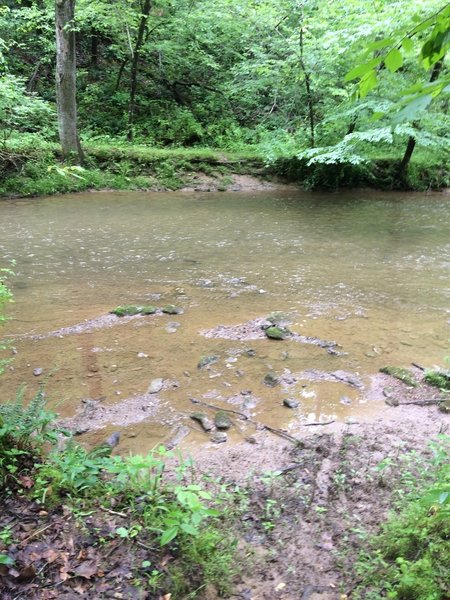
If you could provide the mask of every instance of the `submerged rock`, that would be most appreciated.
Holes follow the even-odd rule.
[[[227,433],[222,431],[219,431],[212,434],[210,438],[211,442],[218,444],[226,442],[228,438]]]
[[[288,408],[293,409],[298,408],[300,404],[296,399],[290,398],[286,398],[284,399],[283,400],[283,405]]]
[[[219,356],[215,355],[211,355],[207,356],[202,356],[197,365],[197,369],[201,369],[207,366],[215,363],[219,360]]]
[[[215,426],[220,430],[229,430],[232,425],[231,421],[228,415],[223,411],[220,411],[216,413],[214,420]]]
[[[264,384],[270,387],[275,387],[278,383],[279,385],[279,379],[275,373],[270,372],[265,375],[264,380]]]
[[[174,435],[165,445],[167,450],[170,450],[176,448],[187,435],[189,435],[190,431],[188,427],[186,426],[180,426],[177,430]]]
[[[203,413],[194,413],[191,415],[191,419],[192,419],[199,423],[205,432],[207,432],[211,431],[214,427],[214,425],[210,419]]]
[[[163,307],[162,310],[163,313],[172,315],[176,314],[180,314],[184,311],[181,308],[170,304]]]

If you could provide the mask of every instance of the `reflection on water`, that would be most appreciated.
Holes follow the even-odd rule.
[[[153,444],[167,434],[168,428],[192,410],[189,397],[207,397],[217,390],[213,404],[229,403],[230,398],[250,389],[257,401],[252,413],[268,424],[293,429],[301,418],[360,416],[375,408],[362,403],[361,394],[329,382],[302,382],[293,389],[267,388],[261,380],[268,371],[289,374],[316,368],[328,372],[340,369],[365,376],[387,363],[407,365],[413,361],[429,366],[441,363],[448,350],[448,277],[450,220],[446,196],[378,193],[363,191],[332,194],[289,192],[216,194],[94,193],[28,201],[3,201],[0,205],[0,263],[6,267],[15,258],[17,275],[12,285],[16,301],[10,311],[12,319],[4,330],[6,335],[40,334],[95,318],[124,303],[176,304],[184,308],[184,315],[163,315],[135,320],[117,327],[40,340],[18,339],[15,343],[18,352],[12,369],[1,381],[3,397],[10,396],[21,382],[29,382],[30,391],[38,385],[32,369],[43,367],[47,391],[54,400],[62,400],[59,411],[71,416],[83,398],[99,399],[108,406],[146,391],[152,379],[162,377],[174,383],[161,393],[157,416],[139,421],[139,446]],[[289,342],[210,340],[199,335],[199,330],[240,323],[266,315],[276,309],[292,314],[292,329],[300,334],[338,341],[346,356],[330,356],[323,349]],[[199,356],[217,353],[222,359],[209,371],[197,371]],[[285,394],[294,394],[302,404],[294,412],[280,406]],[[255,356],[242,352],[251,345]]]

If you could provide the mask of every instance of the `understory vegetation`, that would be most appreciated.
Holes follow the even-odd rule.
[[[108,557],[121,547],[122,575],[132,578],[131,588],[143,588],[155,595],[173,594],[174,599],[212,584],[220,595],[231,592],[235,541],[224,525],[230,503],[226,487],[217,486],[214,496],[196,481],[193,465],[161,447],[146,456],[111,456],[111,445],[108,441],[88,451],[78,444],[56,425],[56,415],[46,409],[44,394],[40,392],[25,405],[22,392],[13,403],[0,405],[0,497],[7,516],[10,503],[28,499],[22,509],[25,520],[37,507],[46,518],[44,527],[52,528],[63,514],[67,528],[86,545],[85,555],[67,552],[67,546],[42,544],[33,557],[29,556],[23,546],[23,537],[15,537],[13,527],[4,524],[0,536],[0,575],[6,578],[5,590],[32,581],[26,591],[54,586],[64,567],[67,577],[85,577],[86,588],[90,587],[89,579],[96,577],[113,564]],[[175,462],[171,479],[163,478],[167,461]],[[39,570],[45,563],[54,573],[40,577]],[[49,560],[48,553],[51,548],[54,552],[53,560]]]
[[[358,0],[340,0],[332,5],[314,0],[271,2],[227,2],[226,6],[207,0],[173,2],[169,0],[116,1],[112,11],[110,0],[63,0],[76,15],[64,26],[74,39],[76,55],[78,130],[81,143],[70,157],[58,143],[55,67],[58,55],[54,46],[54,0],[6,1],[0,9],[0,196],[29,195],[102,188],[178,189],[190,181],[191,172],[213,173],[219,179],[231,171],[284,176],[310,187],[371,186],[381,188],[429,189],[449,186],[449,125],[448,108],[449,78],[447,58],[450,7],[436,0],[422,0],[413,6],[405,0],[369,3]]]

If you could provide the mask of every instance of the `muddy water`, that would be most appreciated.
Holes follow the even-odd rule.
[[[0,264],[6,266],[14,258],[16,275],[12,283],[15,300],[9,311],[11,319],[2,332],[15,345],[15,361],[0,382],[2,398],[12,397],[20,384],[27,383],[29,396],[43,383],[50,401],[64,418],[78,415],[80,429],[92,428],[81,437],[92,443],[118,427],[124,428],[120,450],[143,451],[171,438],[179,425],[188,425],[190,433],[182,444],[192,447],[209,441],[188,416],[200,407],[192,405],[191,398],[245,413],[258,421],[299,435],[306,421],[364,419],[384,406],[382,399],[371,395],[370,375],[386,364],[408,365],[413,361],[428,367],[441,363],[448,350],[448,275],[450,231],[448,196],[351,192],[324,195],[285,191],[229,194],[173,193],[93,193],[44,199],[0,202]],[[290,329],[300,335],[338,342],[339,355],[319,346],[287,340],[210,338],[201,333],[222,326],[235,326],[267,315],[275,310],[290,314]],[[155,304],[160,307],[169,303],[182,307],[184,314],[102,319],[110,309],[121,304]],[[232,442],[253,434],[255,426],[236,418],[228,439]],[[200,357],[215,354],[219,361],[204,370],[196,368]],[[324,375],[336,372],[361,379],[363,389],[344,380]],[[262,382],[269,371],[283,378],[273,389]],[[163,388],[155,394],[147,393],[152,380],[163,378]],[[282,406],[283,398],[296,398],[301,405],[293,411]],[[33,375],[33,369],[43,369],[42,375]]]

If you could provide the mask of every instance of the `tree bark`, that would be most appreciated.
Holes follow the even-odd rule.
[[[416,140],[413,136],[409,136],[407,144],[407,147],[399,167],[398,172],[398,179],[403,179],[406,173],[414,150],[416,145]],[[431,83],[435,81],[439,77],[443,64],[443,58],[435,63],[433,67],[431,75],[429,81]]]
[[[151,0],[145,0],[142,9],[141,18],[135,45],[133,52],[131,70],[130,98],[129,102],[128,125],[128,130],[127,139],[131,142],[133,141],[134,133],[133,128],[134,124],[135,104],[137,89],[137,79],[140,55],[140,52],[144,41],[144,37],[147,30],[148,20],[152,4],[151,5]]]
[[[310,133],[310,147],[315,148],[315,127],[314,104],[311,82],[311,75],[306,66],[304,59],[304,51],[303,28],[303,13],[301,17],[302,22],[300,28],[299,36],[300,56],[300,66],[304,76],[304,81],[306,90],[308,109],[308,117]]]
[[[81,163],[83,156],[79,140],[77,126],[76,83],[76,72],[75,33],[73,26],[75,7],[75,0],[56,0],[55,7],[56,39],[56,93],[59,137],[62,149],[64,158],[75,155]]]

